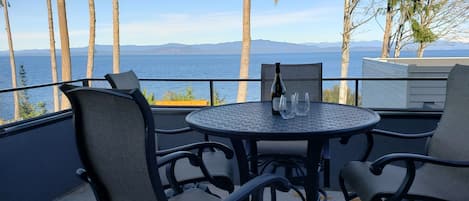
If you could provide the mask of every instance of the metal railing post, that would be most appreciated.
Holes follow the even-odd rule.
[[[82,86],[85,87],[89,87],[89,80],[87,79],[83,79],[82,82]]]
[[[213,80],[211,80],[209,81],[210,89],[210,106],[214,106],[215,96],[214,98],[214,93]]]
[[[358,86],[359,80],[357,79],[355,79],[355,106],[358,106],[359,96],[358,88],[359,88]]]

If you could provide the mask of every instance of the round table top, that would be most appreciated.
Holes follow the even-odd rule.
[[[311,108],[309,113],[305,116],[296,116],[295,118],[286,120],[282,119],[280,115],[272,115],[271,108],[271,102],[246,102],[248,103],[230,104],[213,107],[209,107],[193,112],[186,116],[186,122],[193,128],[208,135],[212,135],[231,138],[256,139],[272,140],[279,139],[300,140],[316,138],[330,138],[346,136],[364,132],[370,130],[379,122],[380,118],[377,113],[369,109],[346,105],[320,102],[311,102]]]

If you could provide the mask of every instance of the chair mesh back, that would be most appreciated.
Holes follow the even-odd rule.
[[[105,77],[110,83],[112,87],[112,88],[123,89],[133,89],[137,88],[140,89],[140,86],[138,78],[134,72],[132,71],[127,71],[129,72],[125,72],[114,74],[109,74],[105,75]]]
[[[430,141],[428,154],[439,158],[451,160],[462,160],[469,161],[469,91],[469,66],[456,65],[449,74],[447,85],[447,92],[444,111],[435,134]],[[458,169],[452,168],[447,174],[452,174],[456,177],[464,177],[469,185],[469,168],[460,168]]]
[[[86,169],[97,177],[98,182],[102,184],[107,191],[110,200],[115,201],[128,201],[132,200],[147,201],[156,201],[157,197],[154,189],[161,186],[158,174],[151,171],[152,167],[147,164],[156,163],[154,155],[154,135],[145,133],[154,128],[147,122],[153,122],[153,119],[149,119],[140,108],[133,96],[119,92],[108,90],[86,89],[70,90],[67,95],[71,99],[74,116],[77,140],[80,156]],[[140,93],[137,89],[134,93]],[[148,157],[149,152],[152,156]],[[150,160],[153,156],[154,161]]]
[[[287,94],[288,99],[293,92],[299,92],[301,96],[306,92],[309,92],[311,102],[312,101],[322,101],[322,63],[318,63],[314,64],[281,64],[280,67],[282,79],[286,87]],[[261,100],[266,101],[271,100],[271,87],[273,80],[275,76],[275,64],[262,64],[261,73]]]

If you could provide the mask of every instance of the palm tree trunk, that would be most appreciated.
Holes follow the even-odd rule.
[[[51,0],[46,0],[48,11],[48,23],[49,27],[50,45],[51,64],[52,80],[53,84],[58,82],[58,77],[56,59],[55,39],[54,32],[52,9]],[[53,94],[54,112],[56,112],[60,110],[59,96],[58,90],[58,86],[54,85],[56,86],[53,86]]]
[[[17,88],[16,70],[16,66],[14,53],[13,44],[10,27],[8,9],[8,5],[6,0],[2,0],[3,5],[5,22],[8,41],[9,49],[10,62],[11,70],[11,74],[12,88]],[[13,91],[14,105],[14,119],[19,121],[20,117],[20,113],[19,96],[18,91]]]
[[[87,78],[92,78],[93,74],[94,62],[95,40],[95,26],[96,22],[95,13],[95,7],[94,0],[89,0],[90,24],[90,34],[88,52],[88,57],[87,70],[86,74]],[[88,83],[90,87],[91,85],[91,81]]]
[[[248,79],[249,68],[250,58],[251,34],[250,31],[250,19],[251,5],[251,1],[249,0],[243,0],[243,27],[242,46],[240,66],[240,73],[239,78],[242,79]],[[237,102],[244,102],[246,101],[247,89],[247,82],[245,81],[243,81],[239,83],[238,87]]]
[[[119,9],[118,0],[113,0],[113,73],[119,73],[120,71],[120,58],[119,60],[120,54],[119,33]]]
[[[382,50],[381,54],[381,58],[385,58],[389,57],[390,42],[392,23],[392,7],[391,0],[388,0],[387,6],[386,17],[386,23],[384,32],[383,37]]]
[[[350,2],[349,0],[345,0],[344,7],[344,17],[343,30],[342,37],[343,37],[342,41],[342,45],[341,52],[342,50],[341,73],[341,78],[346,78],[348,74],[348,70],[350,53],[350,42],[352,26],[351,21]],[[347,92],[348,88],[346,80],[341,80],[340,82],[339,99],[339,103],[342,104],[346,104],[347,102]]]
[[[67,81],[71,80],[72,75],[71,74],[71,65],[70,52],[69,39],[67,23],[66,9],[65,0],[57,0],[57,5],[59,22],[59,26],[61,46],[62,69],[62,81]],[[70,104],[65,96],[62,96],[62,105],[61,103],[62,109],[66,109],[70,107]]]

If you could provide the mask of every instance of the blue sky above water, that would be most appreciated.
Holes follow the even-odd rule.
[[[121,45],[153,45],[169,43],[184,43],[188,44],[215,43],[241,40],[242,22],[242,0],[200,0],[196,1],[188,0],[142,0],[136,1],[120,0],[120,21]],[[322,1],[318,0],[296,0],[292,1],[280,0],[276,6],[273,0],[253,0],[251,5],[252,39],[263,39],[298,43],[311,42],[335,42],[341,40],[343,13],[343,0]],[[15,50],[32,49],[49,49],[49,40],[47,18],[47,7],[45,1],[29,0],[20,1],[12,1],[9,9],[11,29],[13,34],[14,46]],[[80,0],[68,0],[66,4],[71,47],[87,47],[89,34],[89,19],[88,2]],[[97,24],[97,33],[96,44],[112,44],[112,0],[95,0]],[[377,22],[385,18],[381,16],[355,32],[353,39],[357,41],[366,40],[380,40],[382,36],[382,30]],[[58,32],[56,1],[52,1],[53,7],[56,33],[56,48],[60,47]],[[8,46],[6,40],[0,43],[0,50],[6,50]],[[0,39],[6,39],[5,32],[0,31]],[[4,27],[3,17],[0,26]]]

